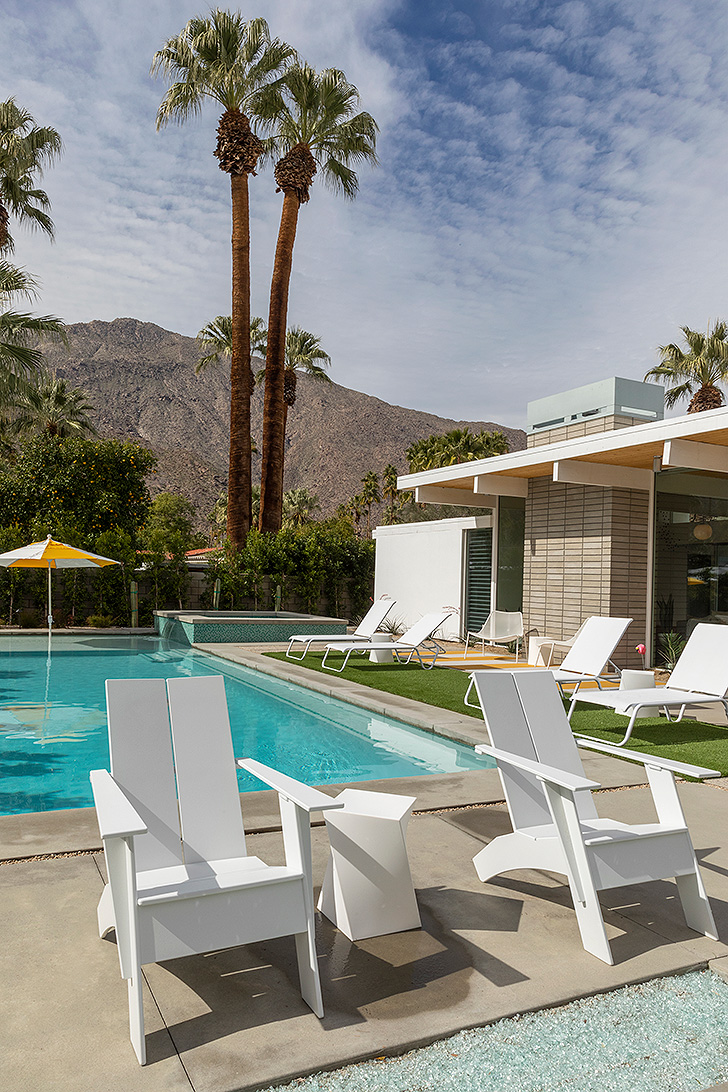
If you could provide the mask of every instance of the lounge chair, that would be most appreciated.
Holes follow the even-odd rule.
[[[562,688],[566,685],[574,685],[573,695],[577,694],[583,682],[594,681],[600,691],[605,667],[609,664],[613,652],[632,620],[628,618],[607,618],[592,616],[584,622],[569,653],[559,667],[547,669],[554,678],[562,695],[567,696]],[[477,704],[469,700],[474,684],[472,676],[464,698],[464,704],[472,708],[478,708]]]
[[[644,710],[663,710],[669,721],[671,710],[679,710],[676,721],[680,721],[687,710],[721,703],[728,714],[728,626],[701,623],[694,628],[665,687],[574,693],[568,715],[570,720],[577,700],[606,707],[630,718],[625,735],[617,746],[621,746],[629,740],[638,714]]]
[[[428,669],[434,667],[438,654],[444,650],[433,638],[434,634],[453,612],[449,611],[441,611],[425,615],[401,636],[394,641],[388,643],[372,641],[366,644],[358,643],[340,645],[332,643],[328,644],[321,665],[329,670],[341,672],[345,668],[351,653],[355,651],[372,652],[393,652],[396,662],[409,663],[414,656],[422,667]],[[339,651],[345,655],[341,667],[336,668],[326,663],[330,651]],[[421,651],[432,657],[429,661],[423,660]]]
[[[484,624],[479,631],[467,631],[465,652],[467,656],[469,640],[480,641],[483,652],[486,643],[490,645],[508,645],[515,640],[516,646],[516,662],[518,662],[519,654],[519,644],[524,632],[523,616],[521,612],[508,612],[496,610],[490,613]]]
[[[533,869],[567,875],[584,948],[608,964],[614,963],[597,894],[601,890],[674,877],[688,927],[717,940],[717,933],[674,781],[674,773],[699,778],[719,776],[719,772],[630,751],[629,758],[644,761],[658,820],[633,826],[598,817],[590,791],[601,786],[585,777],[578,750],[554,682],[544,670],[520,671],[476,671],[473,676],[492,745],[478,745],[475,750],[496,760],[509,809],[513,833],[497,837],[473,858],[478,876],[484,881],[510,870]],[[615,746],[588,742],[588,748],[616,756],[626,754]]]
[[[365,642],[370,641],[396,601],[387,597],[382,597],[374,602],[355,630],[352,634],[318,634],[292,635],[286,653],[286,657],[297,660],[303,660],[312,643],[354,643],[358,641]],[[301,657],[291,655],[292,648],[297,642],[305,645]]]
[[[631,622],[632,618],[614,618],[593,616],[586,619],[579,632],[569,652],[558,667],[548,669],[556,681],[563,695],[563,686],[575,684],[572,694],[576,694],[584,681],[595,681],[599,690],[604,679],[604,673],[618,644]]]
[[[247,856],[223,680],[220,675],[165,680],[108,680],[106,686],[112,773],[99,769],[90,774],[109,878],[97,910],[100,936],[115,928],[122,977],[128,980],[130,1037],[140,1064],[146,1063],[141,965],[294,934],[302,997],[320,1018],[323,1008],[316,954],[309,829],[311,812],[343,806],[331,798],[250,759],[237,763],[279,792],[287,865],[270,867],[257,857]]]

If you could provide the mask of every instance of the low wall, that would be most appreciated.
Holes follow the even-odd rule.
[[[347,622],[343,619],[308,615],[289,612],[204,612],[154,611],[155,629],[162,637],[180,644],[213,643],[254,643],[283,642],[298,634],[347,634]]]

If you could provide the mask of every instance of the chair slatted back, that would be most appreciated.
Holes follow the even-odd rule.
[[[409,647],[415,647],[431,637],[435,632],[453,612],[448,610],[425,615],[393,643],[395,647],[399,645]]]
[[[492,746],[530,760],[539,760],[515,684],[514,674],[503,670],[483,670],[472,674]],[[499,767],[499,772],[514,830],[552,823],[552,818],[541,783],[533,776],[521,771]]]
[[[378,599],[372,605],[365,616],[356,628],[353,636],[369,638],[373,636],[383,621],[394,605],[394,599]]]
[[[111,774],[123,789],[147,826],[149,832],[135,839],[136,862],[139,870],[159,868],[182,863],[182,850],[166,689],[164,680],[125,679],[106,681],[106,692]]]
[[[611,618],[592,616],[585,621],[572,646],[558,669],[588,675],[599,675],[604,669],[627,628],[632,623],[632,618]]]
[[[502,670],[493,670],[472,673],[493,746],[578,776],[585,776],[581,758],[555,682],[551,674],[542,670],[510,672]],[[535,777],[520,771],[499,769],[514,830],[553,822],[542,785]],[[578,793],[578,809],[581,819],[595,818],[597,814],[591,793],[587,791]]]
[[[728,626],[700,622],[694,629],[669,679],[668,686],[672,688],[710,694],[722,697],[728,692]]]
[[[525,670],[514,674],[515,685],[522,705],[538,761],[577,776],[585,776],[581,759],[557,686],[551,673],[540,670]]]
[[[201,676],[167,680],[167,686],[177,781],[177,789],[185,862],[190,863],[238,857],[246,855],[244,832],[223,676]]]

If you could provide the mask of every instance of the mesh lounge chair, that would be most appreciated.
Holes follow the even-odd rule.
[[[257,857],[247,855],[224,688],[221,675],[164,680],[108,680],[106,685],[112,773],[102,769],[90,773],[109,879],[98,907],[99,934],[115,928],[122,978],[127,979],[131,1041],[141,1065],[146,1062],[141,965],[294,934],[302,997],[320,1018],[323,1012],[315,939],[310,839],[310,812],[344,805],[255,761],[242,758],[238,764],[279,792],[287,864],[269,867]]]
[[[585,621],[570,651],[559,667],[547,669],[554,678],[563,697],[565,685],[574,686],[573,696],[578,692],[583,682],[594,681],[601,690],[602,674],[623,634],[631,623],[632,619],[618,618],[605,618],[594,616]],[[465,695],[464,704],[472,708],[478,708],[477,704],[469,700],[474,684],[473,675]]]
[[[516,662],[518,662],[520,641],[523,637],[524,629],[522,612],[506,612],[497,610],[490,613],[480,631],[467,631],[465,653],[467,654],[470,639],[481,642],[481,647],[483,651],[486,643],[490,645],[506,645],[516,641]]]
[[[433,639],[433,635],[453,612],[448,610],[429,614],[424,616],[404,634],[392,642],[387,643],[372,641],[366,644],[362,643],[340,645],[336,644],[328,644],[321,665],[329,670],[342,672],[352,651],[392,651],[397,662],[408,663],[414,656],[422,667],[428,669],[434,667],[438,654],[443,651],[442,647]],[[326,663],[327,659],[331,651],[339,651],[345,655],[341,667],[336,668]],[[432,658],[423,660],[421,652]]]
[[[484,881],[508,871],[520,869],[540,870],[567,875],[584,949],[607,963],[614,963],[597,894],[602,890],[675,877],[687,925],[696,931],[717,940],[716,926],[704,888],[674,780],[674,773],[699,778],[719,776],[719,772],[629,751],[629,758],[644,762],[658,820],[633,826],[598,817],[590,791],[601,786],[585,777],[578,751],[555,684],[546,671],[484,671],[472,673],[492,745],[477,745],[476,751],[495,758],[508,804],[513,833],[496,837],[473,858],[478,876]],[[626,752],[602,743],[587,743],[588,748],[618,757]]]
[[[370,641],[385,618],[395,604],[395,600],[387,597],[383,597],[374,602],[355,630],[353,634],[321,634],[295,635],[291,636],[286,654],[289,659],[302,660],[313,643],[333,644],[338,643],[344,644]],[[300,643],[305,645],[301,656],[295,656],[291,654],[293,646]]]
[[[615,649],[631,622],[632,618],[612,618],[593,616],[585,621],[569,652],[559,667],[548,669],[553,675],[562,693],[564,685],[576,684],[572,693],[576,694],[584,681],[595,681],[600,690],[604,671],[610,662]]]
[[[625,735],[618,745],[626,743],[630,738],[638,713],[644,709],[654,710],[655,714],[661,709],[670,720],[670,710],[678,710],[677,721],[681,721],[686,710],[721,703],[728,714],[728,626],[701,623],[695,627],[665,687],[643,689],[574,693],[569,710],[570,720],[577,700],[609,708],[630,718]]]

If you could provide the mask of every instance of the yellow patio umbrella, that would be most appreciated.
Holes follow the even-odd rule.
[[[46,540],[33,543],[21,548],[0,554],[0,566],[19,568],[48,568],[48,628],[50,637],[53,622],[52,613],[52,598],[51,573],[53,569],[64,568],[99,567],[118,564],[120,562],[53,540],[49,534]]]

